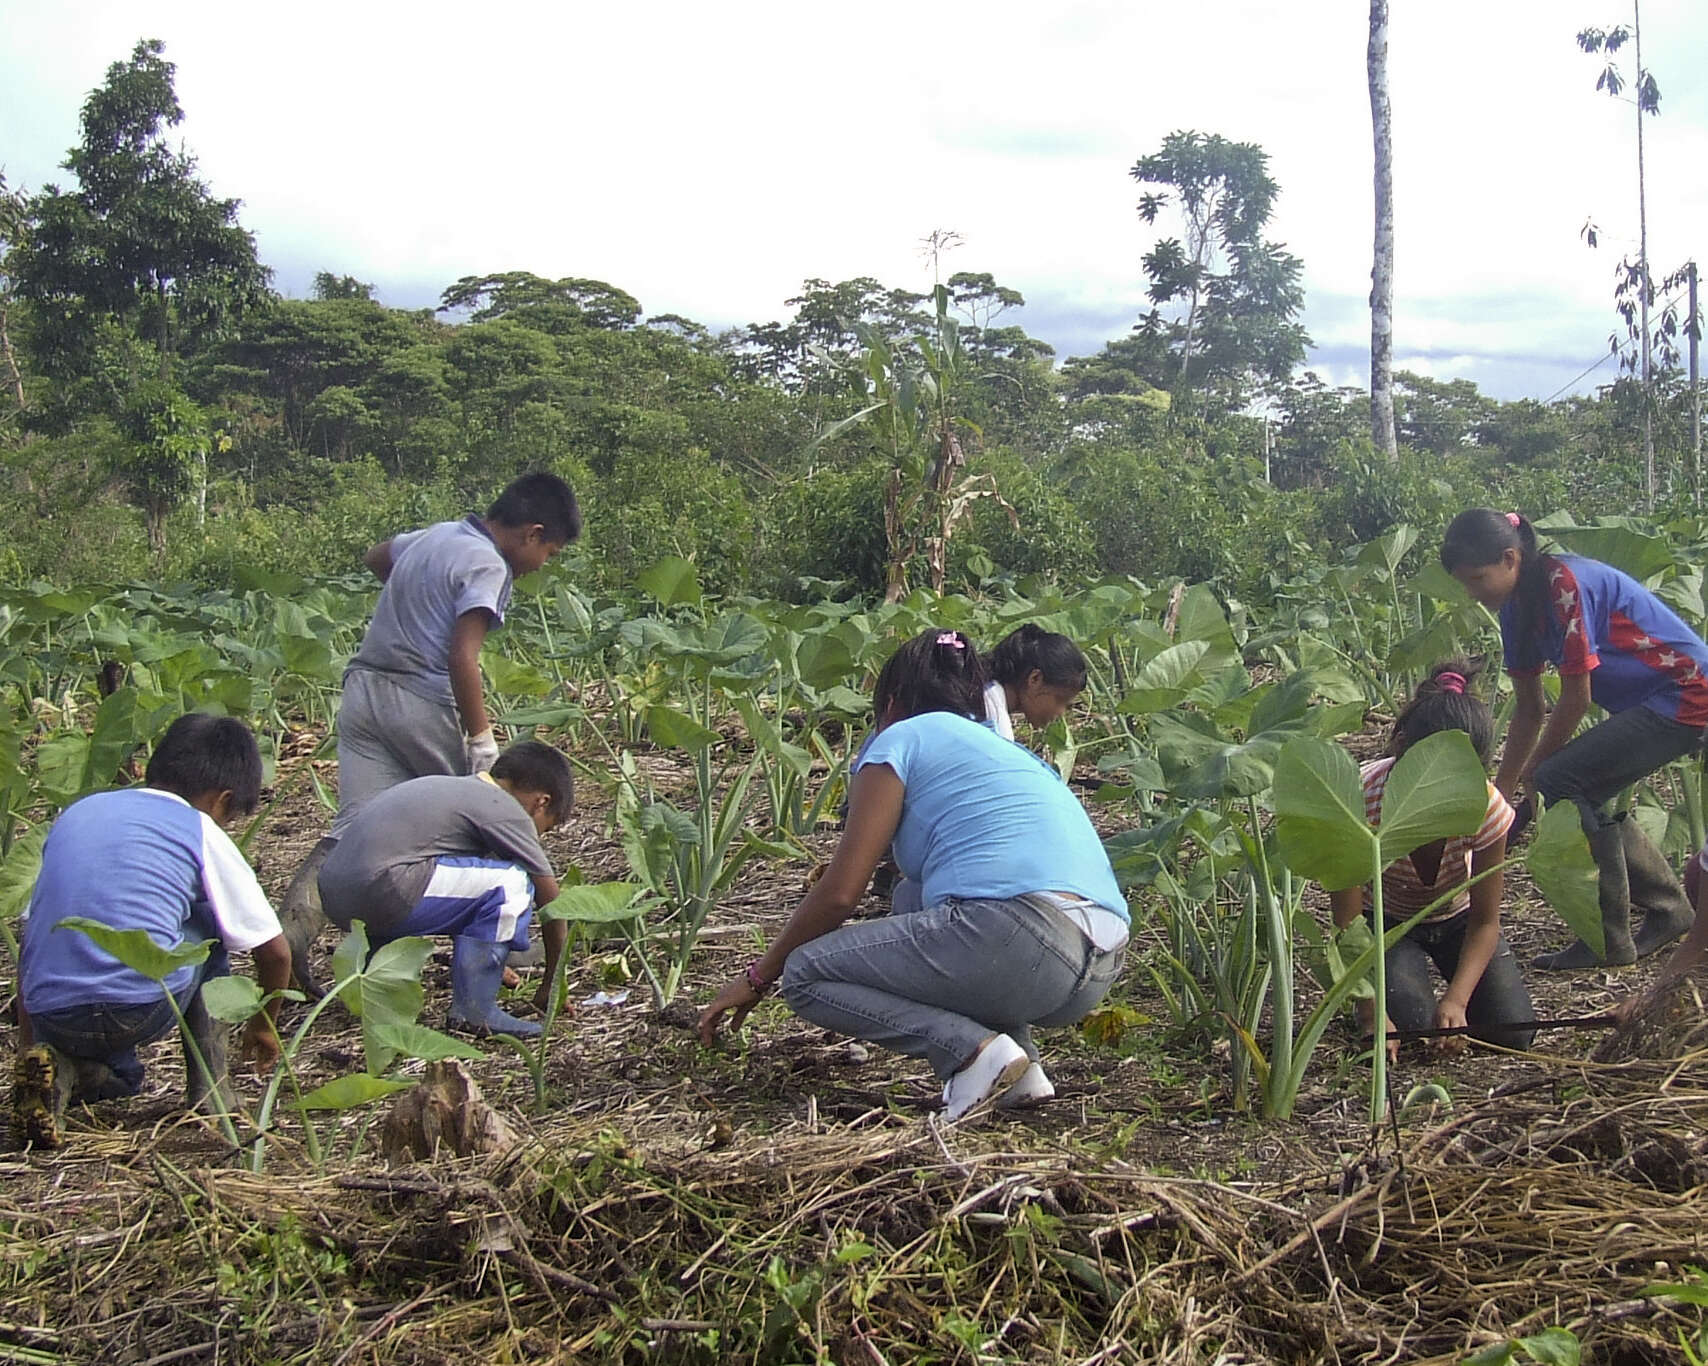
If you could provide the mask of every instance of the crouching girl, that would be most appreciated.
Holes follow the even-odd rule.
[[[873,695],[878,734],[856,765],[845,830],[824,875],[814,884],[767,950],[724,988],[701,1014],[701,1037],[710,1044],[726,1014],[735,1027],[779,979],[790,1008],[816,1025],[928,1060],[944,1086],[945,1118],[954,1122],[988,1099],[1003,1107],[1039,1103],[1055,1094],[1033,1039],[1034,1027],[1075,1024],[1100,1002],[1121,972],[1129,915],[1101,843],[1076,797],[1040,759],[981,724],[986,672],[972,645],[958,632],[931,630],[904,644],[881,670]],[[922,885],[924,910],[845,925],[892,841],[902,872]]]
[[[1466,887],[1471,878],[1502,863],[1514,811],[1492,783],[1484,819],[1475,834],[1433,841],[1390,865],[1382,874],[1383,910],[1389,926],[1403,922],[1451,890],[1452,896],[1388,950],[1386,961],[1388,1022],[1385,1032],[1468,1027],[1471,1038],[1515,1048],[1528,1048],[1534,1032],[1510,1027],[1533,1018],[1532,1001],[1499,925],[1504,875],[1497,871]],[[1413,744],[1439,731],[1464,730],[1486,766],[1491,749],[1493,726],[1487,707],[1466,689],[1479,668],[1462,660],[1438,665],[1394,725],[1387,756],[1361,767],[1367,820],[1379,828],[1386,782],[1396,760]],[[1366,912],[1367,887],[1330,893],[1335,925],[1344,928]],[[1358,1002],[1360,1024],[1367,1034],[1374,1014],[1371,1000]],[[1429,977],[1432,962],[1446,984],[1438,998]],[[1439,1042],[1446,1049],[1463,1048],[1463,1036],[1451,1036]]]

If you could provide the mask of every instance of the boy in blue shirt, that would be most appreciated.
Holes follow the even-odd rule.
[[[573,780],[567,758],[547,744],[531,740],[511,745],[488,771],[460,777],[436,775],[406,781],[372,798],[347,825],[319,872],[319,892],[328,918],[345,930],[361,918],[373,944],[409,935],[447,935],[453,939],[451,1026],[472,1034],[508,1033],[524,1039],[541,1035],[541,1025],[511,1017],[496,1004],[506,959],[512,948],[525,947],[534,906],[554,900],[560,890],[539,839],[567,817],[573,805]],[[546,952],[545,990],[549,990],[567,938],[566,924],[551,920],[543,929]]]
[[[255,810],[261,786],[261,759],[252,734],[236,719],[190,713],[174,722],[159,742],[146,770],[146,786],[93,794],[65,809],[50,831],[23,928],[19,1000],[20,1046],[14,1090],[14,1120],[20,1142],[49,1148],[60,1143],[59,1121],[67,1102],[124,1098],[140,1091],[144,1073],[136,1049],[163,1036],[177,1020],[159,984],[126,967],[77,930],[59,928],[66,917],[85,916],[120,930],[141,929],[165,949],[190,939],[218,941],[203,963],[178,970],[166,980],[217,1085],[225,1084],[224,1029],[211,1020],[200,997],[203,982],[229,972],[229,951],[249,951],[263,993],[277,993],[288,985],[291,958],[279,922],[243,856],[221,827]],[[244,1028],[243,1055],[266,1067],[277,1060],[276,997]],[[206,1098],[210,1085],[186,1050],[187,1103],[193,1108]]]
[[[488,632],[503,621],[515,577],[535,572],[581,532],[580,510],[570,486],[555,475],[536,472],[509,483],[485,514],[404,533],[370,548],[364,561],[384,584],[363,644],[346,671],[338,718],[339,806],[330,834],[320,841],[296,873],[281,908],[299,982],[313,992],[306,951],[322,924],[315,892],[319,869],[361,808],[379,793],[416,777],[479,773],[491,768],[499,753],[484,700],[478,657]]]

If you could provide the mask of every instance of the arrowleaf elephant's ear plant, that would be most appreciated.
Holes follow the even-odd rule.
[[[1366,953],[1373,969],[1374,1020],[1386,1020],[1385,954],[1376,945],[1395,941],[1428,910],[1385,936],[1381,873],[1391,863],[1433,840],[1473,833],[1482,822],[1488,803],[1487,777],[1468,736],[1455,730],[1433,734],[1408,748],[1390,772],[1384,794],[1381,826],[1373,829],[1365,817],[1364,793],[1356,764],[1341,746],[1305,736],[1283,748],[1275,768],[1275,805],[1278,843],[1290,869],[1334,891],[1367,885],[1373,940]],[[1387,1049],[1378,1041],[1372,1052],[1371,1123],[1380,1124],[1385,1106]],[[1320,1035],[1307,1026],[1306,1057]],[[1350,979],[1345,985],[1342,1001],[1353,991]],[[1350,977],[1359,973],[1359,963],[1353,963]]]
[[[281,1049],[280,1059],[266,1085],[256,1119],[258,1132],[250,1158],[251,1171],[262,1171],[266,1142],[282,1085],[289,1082],[311,1161],[318,1167],[323,1161],[320,1137],[311,1114],[319,1110],[343,1111],[363,1105],[414,1084],[382,1075],[400,1056],[429,1062],[453,1057],[471,1060],[484,1056],[478,1048],[416,1022],[426,997],[419,975],[432,950],[432,940],[414,935],[390,941],[371,951],[364,924],[358,919],[333,955],[334,986],[308,1012]],[[295,1062],[318,1016],[336,999],[361,1020],[366,1070],[335,1079],[305,1094],[300,1085]],[[233,1024],[245,1020],[264,1007],[265,999],[252,979],[232,976],[211,981],[203,988],[209,1014]]]

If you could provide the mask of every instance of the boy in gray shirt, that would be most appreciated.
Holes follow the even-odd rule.
[[[317,887],[328,918],[345,930],[361,918],[374,945],[407,935],[449,935],[453,940],[451,1026],[478,1035],[506,1033],[522,1038],[538,1037],[542,1026],[513,1017],[496,1004],[506,959],[512,948],[526,948],[533,909],[556,898],[559,888],[539,839],[568,816],[573,804],[573,779],[566,757],[548,745],[533,740],[517,743],[500,755],[488,774],[417,777],[378,794],[352,818],[320,868]],[[547,921],[542,930],[546,952],[544,991],[549,991],[568,936],[563,921]]]
[[[478,658],[487,633],[503,621],[514,577],[533,572],[580,534],[580,512],[572,489],[554,474],[533,472],[510,483],[485,514],[398,535],[369,549],[364,561],[384,584],[363,644],[347,668],[338,717],[339,806],[329,835],[318,843],[296,873],[279,909],[298,981],[315,995],[306,950],[321,926],[314,895],[319,868],[362,806],[384,790],[419,776],[478,773],[490,769],[499,752],[484,701]]]

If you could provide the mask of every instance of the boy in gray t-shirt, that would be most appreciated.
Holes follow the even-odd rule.
[[[501,754],[489,772],[461,777],[431,776],[412,779],[375,796],[348,825],[319,870],[318,887],[327,917],[344,929],[361,918],[374,944],[409,935],[448,935],[453,939],[451,1026],[476,1034],[507,1033],[523,1038],[538,1037],[542,1026],[510,1016],[496,1004],[505,963],[512,948],[526,948],[533,909],[555,898],[559,889],[539,838],[567,817],[573,804],[573,780],[567,759],[552,747],[532,740],[520,742]],[[539,1003],[550,988],[568,936],[564,922],[548,921],[543,928],[547,964]]]
[[[368,550],[365,562],[384,584],[363,644],[347,668],[338,716],[339,804],[329,836],[320,841],[297,871],[279,909],[297,976],[304,989],[318,995],[306,953],[322,922],[314,893],[320,866],[361,808],[384,790],[416,777],[479,773],[491,767],[499,751],[484,701],[478,658],[487,633],[504,619],[514,577],[533,572],[580,534],[580,512],[571,488],[555,475],[534,472],[510,483],[485,514],[401,534]]]

